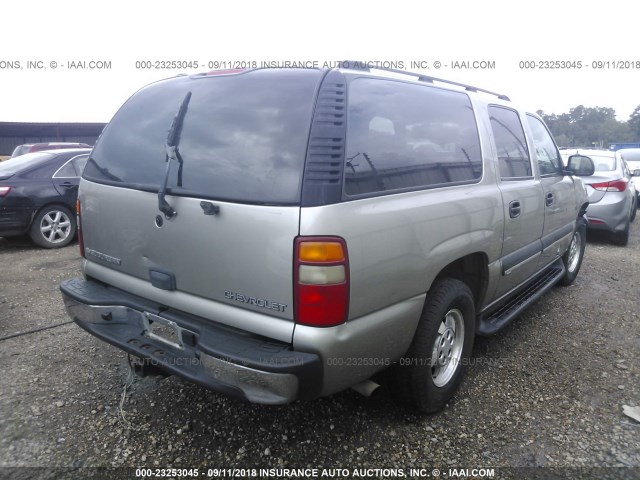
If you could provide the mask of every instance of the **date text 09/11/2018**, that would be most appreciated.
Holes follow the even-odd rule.
[[[580,70],[584,69],[603,70],[631,70],[640,69],[640,60],[594,60],[590,62],[579,60],[522,60],[517,63],[520,70]]]

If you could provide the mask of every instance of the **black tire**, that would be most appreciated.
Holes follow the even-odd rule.
[[[617,232],[613,233],[611,238],[613,243],[620,246],[625,246],[628,244],[630,232],[630,222],[631,221],[627,220],[624,230]]]
[[[50,205],[43,208],[36,216],[31,226],[30,232],[30,236],[33,242],[42,247],[47,248],[60,248],[69,244],[74,238],[76,231],[76,222],[75,217],[67,207],[60,205]]]
[[[466,283],[453,279],[444,279],[434,284],[426,299],[424,309],[413,340],[408,352],[391,371],[393,392],[398,399],[415,407],[425,413],[433,413],[442,409],[455,393],[462,379],[471,355],[475,333],[475,309],[473,296]],[[452,333],[452,328],[445,328],[445,321],[456,326],[453,336],[453,346],[448,350],[449,358],[455,358],[459,347],[459,359],[441,366],[433,365],[433,358],[446,351],[447,346],[443,347],[447,335]],[[444,332],[438,332],[442,325]],[[463,327],[461,333],[458,323]],[[440,347],[436,349],[436,340]]]
[[[634,199],[631,212],[630,221],[630,222],[634,222],[637,212],[637,199]]]
[[[586,244],[586,235],[587,223],[581,216],[577,221],[576,229],[570,245],[562,258],[565,268],[565,273],[560,283],[562,286],[568,286],[572,284],[578,275],[581,265],[583,261]]]

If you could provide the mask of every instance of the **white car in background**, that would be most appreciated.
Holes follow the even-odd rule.
[[[627,148],[625,149],[621,149],[617,151],[618,155],[625,161],[631,173],[633,174],[632,181],[635,187],[637,200],[636,207],[640,206],[640,148]]]

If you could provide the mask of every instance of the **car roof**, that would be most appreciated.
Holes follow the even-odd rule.
[[[32,153],[40,153],[45,152],[58,155],[58,154],[71,153],[75,152],[79,154],[86,153],[90,153],[93,148],[85,147],[68,147],[70,148],[61,149],[41,150],[37,152]]]
[[[591,156],[600,156],[613,158],[616,155],[614,151],[602,149],[587,148],[562,147],[564,148],[559,148],[561,155],[568,156],[574,155]]]
[[[328,68],[321,68],[309,67],[308,70],[319,70],[326,71],[335,70],[348,75],[354,75],[399,81],[421,85],[426,85],[452,91],[462,92],[476,97],[482,102],[484,98],[486,103],[493,103],[514,108],[508,96],[482,88],[421,73],[376,65],[376,62],[356,61],[340,61],[336,66]],[[201,78],[205,76],[227,76],[245,74],[253,71],[264,70],[268,68],[251,68],[247,69],[230,69],[214,70],[191,75],[190,78]],[[283,66],[282,68],[272,68],[269,70],[291,70]],[[532,115],[537,116],[533,111]]]
[[[640,148],[626,148],[617,150],[618,154],[627,162],[636,162],[640,161]]]
[[[38,143],[32,144],[32,146],[40,146],[47,145],[51,146],[70,145],[81,145],[86,144],[82,142],[42,142]]]

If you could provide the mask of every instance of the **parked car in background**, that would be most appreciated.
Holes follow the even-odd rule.
[[[626,163],[629,169],[633,175],[632,182],[635,186],[637,202],[636,200],[636,209],[640,204],[640,148],[626,148],[617,151],[620,156]]]
[[[589,205],[587,210],[588,228],[594,230],[603,230],[611,233],[611,238],[614,243],[621,245],[627,245],[629,237],[630,223],[635,219],[637,198],[635,186],[631,181],[632,175],[625,163],[616,151],[606,150],[565,148],[560,150],[566,165],[570,158],[574,164],[579,165],[584,157],[591,159],[596,168],[593,176],[583,177],[589,197]]]
[[[0,236],[4,237],[28,234],[35,243],[45,248],[56,248],[64,246],[71,242],[76,232],[75,205],[77,198],[79,180],[91,149],[84,148],[30,153],[0,163]]]
[[[16,147],[13,152],[11,158],[14,158],[26,154],[46,150],[53,150],[75,148],[91,148],[91,146],[85,143],[63,142],[45,142],[47,143],[24,144]]]
[[[29,153],[31,147],[33,147],[33,144],[23,144],[15,147],[10,158],[13,158]]]

